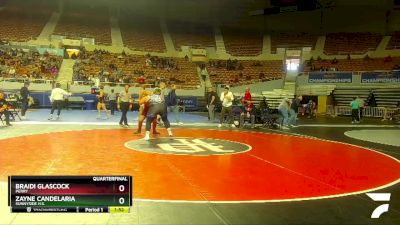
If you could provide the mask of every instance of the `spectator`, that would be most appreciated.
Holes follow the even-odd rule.
[[[138,79],[138,83],[141,84],[145,84],[146,82],[146,80],[144,76],[142,74]],[[126,83],[128,83],[127,81]]]
[[[357,121],[361,121],[363,116],[363,112],[365,104],[365,101],[358,96],[357,99],[356,99],[359,105],[359,120]]]
[[[183,125],[183,124],[180,119],[180,112],[178,104],[178,101],[176,93],[176,86],[177,85],[173,84],[171,85],[171,89],[165,99],[168,108],[168,112],[169,111],[173,113],[175,118],[175,122],[179,125]]]
[[[315,105],[314,101],[310,100],[309,101],[306,106],[306,111],[308,115],[307,118],[311,118],[315,117],[315,109],[316,103]]]
[[[286,98],[282,100],[282,101],[278,107],[278,111],[279,111],[283,118],[282,125],[282,129],[289,129],[288,125],[289,121],[289,112],[290,100]]]
[[[111,89],[111,92],[109,96],[108,95],[109,101],[109,105],[111,113],[111,115],[114,115],[114,113],[117,109],[117,96],[115,92],[114,94],[114,89]]]
[[[353,99],[354,100],[350,102],[350,104],[352,112],[352,122],[350,123],[359,123],[359,103],[356,98],[355,96]]]
[[[5,116],[6,126],[11,126],[10,121],[10,112],[8,110],[9,105],[6,100],[5,97],[4,93],[1,90],[0,92],[0,116],[4,115]]]
[[[390,55],[384,58],[384,62],[392,62],[393,60],[391,56]]]
[[[21,101],[21,119],[26,119],[26,117],[25,115],[28,108],[28,101],[29,95],[30,93],[28,89],[29,85],[29,82],[25,82],[23,87],[20,89]]]
[[[218,126],[218,127],[222,127],[222,124],[224,121],[226,113],[228,116],[228,125],[229,123],[232,127],[236,127],[235,126],[233,123],[233,118],[232,105],[234,98],[233,94],[229,90],[229,86],[225,86],[224,90],[221,94],[220,99],[222,103],[222,107],[220,119],[220,123]]]
[[[298,108],[300,107],[300,103],[301,103],[303,97],[302,96],[298,96],[293,99],[291,104],[289,113],[290,117],[289,124],[291,126],[296,126],[297,117],[298,113]]]
[[[207,101],[208,119],[209,121],[214,122],[215,116],[215,108],[217,101],[217,95],[213,87],[209,87],[208,90]]]

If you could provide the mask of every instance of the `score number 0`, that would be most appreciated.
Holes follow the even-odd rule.
[[[125,190],[125,186],[124,185],[120,185],[118,188],[118,189],[120,192],[124,192]],[[125,199],[122,197],[120,197],[119,200],[119,204],[123,205],[125,203]]]

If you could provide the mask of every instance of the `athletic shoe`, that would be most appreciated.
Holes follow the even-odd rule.
[[[119,124],[120,127],[124,127],[124,125],[123,124]]]
[[[291,129],[290,128],[286,126],[282,126],[282,129],[287,130]]]
[[[21,120],[26,120],[26,116],[21,116]]]
[[[178,125],[183,125],[183,122],[178,122]]]
[[[233,128],[237,127],[233,124],[231,124],[231,127]]]
[[[222,124],[220,124],[219,123],[218,128],[221,128],[222,126]]]
[[[53,118],[53,116],[51,114],[48,119],[48,120],[52,120]]]
[[[170,137],[174,135],[173,134],[171,128],[168,128],[167,130]]]
[[[101,119],[101,116],[99,115],[95,118],[97,119]]]
[[[145,140],[150,140],[150,133],[151,132],[147,131],[146,132],[144,139]]]
[[[350,123],[354,124],[356,122],[353,121]]]

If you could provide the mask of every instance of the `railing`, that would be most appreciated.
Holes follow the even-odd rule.
[[[129,85],[132,87],[139,87],[142,85],[138,83],[124,83],[106,82],[101,82],[98,84],[105,86],[120,87],[124,87],[125,85]],[[95,82],[91,81],[71,81],[67,83],[70,85],[84,85],[95,86]],[[186,85],[182,85],[176,84],[177,89],[182,89],[191,90],[199,88],[198,86]],[[157,86],[154,84],[144,84],[144,87],[147,88],[154,88]]]
[[[46,79],[38,79],[20,78],[16,78],[4,77],[0,77],[0,81],[3,82],[11,82],[24,83],[26,82],[40,84],[50,84],[54,83],[54,80]]]
[[[364,107],[362,113],[363,117],[368,117],[383,118],[383,120],[390,119],[395,115],[395,114],[400,113],[400,108],[395,108],[375,107]],[[336,106],[328,105],[326,115],[329,115],[334,117],[340,115],[351,115],[351,107],[349,106]]]

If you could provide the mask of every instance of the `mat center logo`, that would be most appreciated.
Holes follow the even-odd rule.
[[[124,144],[129,149],[140,151],[152,153],[164,154],[187,155],[221,155],[242,153],[251,150],[251,146],[246,144],[227,140],[214,139],[210,138],[195,138],[176,137],[172,138],[159,138],[146,141],[142,139],[130,141]]]

